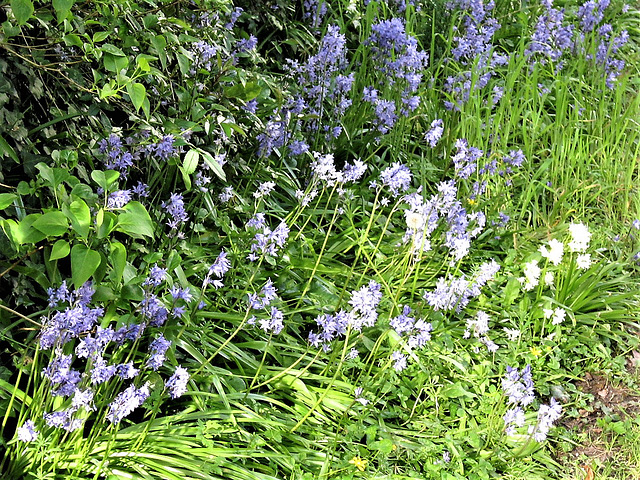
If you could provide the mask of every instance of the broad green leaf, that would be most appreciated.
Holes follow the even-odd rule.
[[[125,247],[122,243],[118,242],[113,242],[111,245],[111,251],[110,256],[111,262],[113,269],[110,277],[113,282],[117,284],[121,282],[126,264],[127,251]]]
[[[143,103],[146,98],[146,90],[144,86],[140,83],[129,83],[125,86],[128,94],[137,112],[142,107]]]
[[[0,154],[4,156],[5,155],[9,156],[12,159],[17,163],[19,163],[19,159],[15,151],[1,135],[0,136]]]
[[[142,238],[143,236],[147,236],[153,238],[154,232],[153,223],[145,207],[140,202],[132,201],[123,207],[123,212],[118,215],[117,229],[135,238]]]
[[[70,177],[70,173],[65,169],[54,167],[53,168],[42,162],[39,162],[36,166],[40,173],[40,177],[45,180],[46,184],[55,190],[61,183],[65,181]]]
[[[100,99],[102,99],[107,98],[111,96],[118,95],[118,90],[113,86],[109,83],[104,85],[99,94]]]
[[[47,236],[58,236],[62,235],[68,231],[69,226],[67,218],[63,212],[59,211],[52,211],[42,215],[33,222],[32,226],[43,233]]]
[[[211,154],[205,151],[200,149],[196,149],[200,154],[210,168],[218,177],[224,181],[226,181],[226,176],[219,162],[215,160]]]
[[[33,223],[39,218],[41,217],[41,214],[30,214],[18,223],[18,228],[15,232],[15,239],[19,244],[36,243],[44,239],[47,235],[33,227]]]
[[[119,48],[111,44],[107,43],[105,44],[104,44],[100,47],[103,52],[108,53],[115,56],[125,57],[126,56],[124,52]]]
[[[167,43],[165,37],[161,35],[158,35],[151,39],[151,43],[156,50],[161,62],[163,69],[166,69],[167,63],[167,58],[165,50]]]
[[[73,230],[75,230],[83,239],[88,237],[91,220],[90,210],[86,203],[81,199],[76,199],[68,206],[64,204],[62,210],[71,222]]]
[[[127,57],[116,56],[111,54],[105,53],[102,58],[105,69],[109,71],[117,74],[124,70],[128,67],[129,62]],[[108,85],[111,90],[116,91],[111,85]],[[108,86],[103,87],[103,90]]]
[[[11,8],[18,24],[21,25],[25,24],[34,13],[34,8],[33,3],[29,0],[11,0],[10,2]]]
[[[72,7],[75,0],[52,0],[52,4],[56,12],[58,22],[62,21],[69,16]]]
[[[94,43],[98,43],[104,41],[110,34],[110,32],[106,31],[100,31],[102,32],[97,32],[93,34],[92,40]]]
[[[15,220],[11,219],[0,219],[0,226],[5,234],[14,245],[15,248],[18,249],[20,244],[19,237],[19,224]]]
[[[4,210],[5,209],[12,204],[14,200],[18,198],[18,196],[14,194],[8,193],[3,193],[1,194],[0,195],[0,210]]]
[[[117,223],[117,219],[116,215],[111,212],[107,212],[102,209],[96,214],[97,238],[104,238],[112,232],[115,227]]]
[[[178,60],[178,64],[181,74],[186,76],[188,75],[190,70],[191,70],[191,63],[189,59],[186,55],[179,53],[176,54],[176,59]]]
[[[49,256],[49,261],[60,259],[66,257],[70,252],[70,247],[68,242],[62,239],[60,239],[53,245],[50,257]]]
[[[68,46],[74,46],[79,48],[83,48],[83,43],[80,37],[76,34],[68,34],[63,37],[64,43]]]
[[[91,171],[91,177],[106,193],[112,184],[119,178],[120,174],[118,171],[110,170],[104,171],[96,170]]]
[[[72,280],[75,287],[78,288],[81,286],[92,276],[99,266],[101,262],[101,257],[99,253],[90,249],[84,245],[78,244],[71,249],[71,260]]]
[[[190,149],[185,156],[183,162],[183,167],[186,174],[190,174],[194,173],[198,165],[200,155],[196,149]]]

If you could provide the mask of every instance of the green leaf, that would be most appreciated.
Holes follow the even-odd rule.
[[[105,69],[109,71],[117,74],[128,67],[129,62],[127,57],[116,56],[111,54],[105,53],[102,58]],[[117,92],[110,84],[103,86],[103,91],[108,86],[112,91]]]
[[[65,181],[70,177],[70,173],[66,170],[61,168],[56,167],[52,168],[43,162],[39,162],[41,163],[36,164],[36,168],[39,170],[41,178],[45,181],[46,184],[55,190],[61,183]]]
[[[463,397],[474,398],[476,395],[468,391],[463,387],[461,383],[458,382],[447,386],[442,389],[439,394],[446,398],[456,398]]]
[[[153,238],[154,234],[153,223],[145,207],[140,202],[132,201],[123,207],[124,212],[119,215],[118,218],[117,229],[129,235],[134,238],[142,238],[143,236],[147,236]]]
[[[113,242],[111,245],[111,251],[110,256],[111,262],[113,269],[110,278],[113,282],[117,284],[121,282],[126,264],[127,251],[125,247],[122,243],[118,242]]]
[[[219,162],[215,160],[211,154],[205,151],[200,149],[196,149],[204,159],[207,164],[210,168],[218,177],[224,181],[226,181],[226,176]]]
[[[97,238],[105,238],[115,227],[117,223],[117,219],[116,215],[111,212],[107,212],[101,209],[96,216],[97,234]]]
[[[68,34],[63,37],[66,46],[74,46],[79,48],[83,48],[83,43],[80,37],[76,34]]]
[[[0,136],[0,154],[9,156],[12,159],[17,163],[19,163],[19,159],[15,151],[1,135]]]
[[[178,166],[178,167],[180,171],[185,185],[185,189],[190,192],[192,184],[190,176],[186,172],[182,166]]]
[[[189,175],[195,172],[198,165],[200,155],[197,149],[191,149],[185,156],[183,162],[183,166],[185,173]]]
[[[14,15],[19,25],[25,24],[29,19],[33,15],[34,9],[33,3],[29,0],[11,0],[10,4]]]
[[[96,170],[91,171],[91,177],[106,193],[113,183],[119,178],[120,174],[118,171],[110,170],[104,171]]]
[[[87,238],[88,237],[91,220],[90,210],[86,203],[81,199],[76,199],[69,206],[63,205],[62,209],[64,213],[69,219],[71,222],[73,230],[83,238]]]
[[[3,193],[1,194],[0,195],[0,210],[4,210],[5,209],[12,204],[14,200],[18,198],[18,196],[14,194],[8,193]]]
[[[70,247],[68,242],[62,239],[60,239],[53,245],[51,253],[49,259],[51,261],[63,258],[70,254]]]
[[[155,48],[163,68],[166,69],[167,65],[166,47],[167,43],[165,37],[161,35],[157,35],[157,36],[151,39],[151,45]]]
[[[12,232],[16,241],[20,244],[32,243],[36,243],[44,239],[47,235],[33,227],[33,223],[39,218],[41,217],[41,214],[30,214],[19,222],[17,230],[13,231]]]
[[[127,92],[137,112],[142,107],[143,103],[146,98],[146,90],[144,86],[140,83],[127,83],[126,88]]]
[[[42,215],[33,222],[32,226],[47,236],[58,236],[62,235],[68,231],[69,226],[67,218],[62,211],[52,211]]]
[[[103,52],[108,53],[115,56],[125,57],[126,56],[124,52],[119,48],[111,44],[107,43],[105,44],[104,44],[100,47]]]
[[[84,245],[78,244],[71,249],[71,260],[72,280],[75,287],[78,288],[81,286],[92,276],[99,266],[101,261],[101,257],[99,253],[90,249]]]
[[[52,4],[56,12],[58,22],[62,21],[69,16],[72,7],[74,3],[74,0],[52,0]]]
[[[94,43],[98,43],[103,41],[110,35],[110,31],[100,31],[102,32],[97,32],[93,34],[92,40]]]

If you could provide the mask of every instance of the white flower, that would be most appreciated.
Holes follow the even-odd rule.
[[[549,271],[545,273],[544,280],[545,285],[550,287],[553,286],[554,282],[554,276],[553,272],[549,272]]]
[[[587,226],[581,223],[571,224],[569,227],[569,231],[571,235],[572,239],[569,245],[569,249],[573,252],[584,252],[587,248],[589,244],[591,238],[591,234],[589,231]]]
[[[552,324],[555,325],[561,324],[564,320],[566,315],[566,311],[562,308],[561,307],[557,307],[553,312]]]
[[[520,330],[516,329],[510,329],[506,327],[503,327],[503,329],[506,334],[509,341],[517,341],[521,334]]]
[[[552,317],[554,312],[553,309],[548,309],[544,308],[543,310],[544,318],[547,319],[551,318]]]
[[[549,243],[549,250],[546,246],[542,246],[538,249],[543,257],[548,259],[553,265],[557,265],[561,262],[563,255],[564,251],[564,247],[563,243],[553,238]]]
[[[540,276],[541,274],[541,270],[538,265],[538,260],[533,260],[525,264],[523,274],[524,272],[525,280],[524,289],[527,291],[531,290],[538,285]]]
[[[424,228],[425,221],[424,216],[419,213],[411,211],[405,211],[405,215],[407,227],[412,230],[418,230]]]
[[[580,269],[584,270],[588,269],[591,265],[591,258],[590,254],[579,254],[576,260],[577,267]]]

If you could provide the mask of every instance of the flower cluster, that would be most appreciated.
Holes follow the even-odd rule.
[[[407,305],[405,305],[402,310],[401,314],[395,317],[390,320],[390,325],[399,335],[408,334],[407,344],[409,348],[422,348],[431,338],[432,324],[421,319],[416,320],[416,319],[410,316],[412,309]]]
[[[472,299],[480,295],[482,287],[496,275],[501,267],[494,261],[480,265],[478,272],[473,280],[467,280],[464,274],[458,278],[449,278],[448,280],[443,277],[439,278],[436,284],[436,289],[431,292],[425,292],[424,298],[430,306],[436,310],[451,311],[461,312],[468,304]]]
[[[162,285],[166,271],[156,265],[150,269],[150,273],[143,283],[145,294],[140,306],[142,322],[122,325],[118,328],[104,323],[104,308],[90,306],[95,291],[90,282],[71,292],[64,281],[60,287],[49,289],[49,306],[58,310],[44,319],[39,341],[42,351],[52,350],[48,365],[41,372],[50,387],[51,396],[60,397],[60,407],[43,415],[44,423],[50,427],[61,428],[70,432],[83,427],[87,413],[98,410],[94,402],[108,402],[107,419],[114,423],[118,423],[144,402],[149,395],[149,388],[143,377],[146,368],[157,372],[164,363],[171,343],[160,334],[150,343],[150,355],[143,365],[135,366],[133,361],[117,362],[121,346],[127,342],[139,342],[148,325],[161,325],[169,314],[158,297],[152,293],[153,288]],[[106,398],[94,399],[97,392],[107,393],[100,386],[109,383],[114,377],[117,381],[130,380],[129,386],[110,400]],[[169,380],[166,386],[173,398],[184,392],[188,374],[180,370],[180,382]],[[28,420],[17,432],[21,441],[34,441],[38,433],[32,420]],[[187,301],[191,298],[189,292],[175,287],[171,292],[175,300],[179,298]],[[75,348],[69,349],[66,345],[76,340]]]
[[[273,231],[265,224],[260,225],[252,228],[261,229],[261,232],[255,233],[254,240],[250,248],[250,254],[246,257],[251,261],[257,261],[260,255],[268,255],[272,257],[277,257],[279,249],[283,247],[287,240],[289,235],[289,229],[286,222],[282,221]]]
[[[563,25],[564,19],[564,9],[557,9],[552,7],[552,0],[546,0],[542,2],[544,9],[543,13],[538,18],[534,34],[532,35],[531,42],[525,51],[525,54],[531,63],[539,63],[544,66],[548,61],[556,63],[556,71],[559,71],[562,67],[560,60],[564,52],[569,50],[573,45],[573,38],[574,27],[571,25]]]
[[[508,399],[508,403],[512,407],[504,414],[505,430],[508,435],[514,435],[519,427],[525,426],[525,408],[533,402],[535,392],[531,372],[531,366],[527,365],[520,373],[517,368],[507,367],[507,371],[502,381],[503,390]],[[548,405],[543,404],[539,407],[536,424],[528,426],[528,433],[536,442],[543,442],[547,437],[549,431],[553,424],[562,415],[562,407],[553,397]]]
[[[359,332],[365,327],[371,327],[376,323],[378,316],[377,307],[382,297],[381,286],[374,281],[370,281],[368,285],[364,286],[358,290],[352,292],[349,302],[352,308],[350,312],[342,310],[333,315],[323,314],[316,318],[316,323],[321,329],[317,332],[310,332],[308,338],[309,342],[315,347],[321,346],[326,353],[331,349],[330,343],[334,340],[346,334],[348,327]]]
[[[255,316],[251,316],[247,322],[250,325],[255,325],[259,322],[260,326],[265,332],[277,335],[281,332],[284,327],[283,321],[284,317],[282,311],[270,304],[278,298],[276,289],[270,277],[262,288],[260,293],[254,293],[248,294],[249,307],[254,310],[263,310],[267,315],[259,319]]]
[[[493,74],[495,67],[506,64],[509,60],[505,55],[499,54],[493,50],[492,38],[501,26],[491,15],[495,5],[493,0],[484,1],[454,0],[448,3],[448,8],[452,10],[456,9],[461,12],[462,20],[461,28],[457,31],[462,34],[454,36],[455,45],[452,51],[453,59],[460,63],[462,71],[456,75],[448,77],[445,82],[445,90],[451,94],[453,101],[445,101],[445,108],[459,110],[461,106],[469,100],[471,92],[481,90],[487,86]],[[497,103],[501,94],[494,97],[493,104]]]
[[[468,319],[466,323],[466,329],[462,338],[469,338],[472,336],[476,338],[487,347],[488,351],[493,352],[497,351],[499,347],[488,337],[490,317],[485,311],[478,311],[475,317]]]
[[[416,38],[406,33],[404,21],[399,18],[393,18],[373,25],[371,34],[366,43],[370,45],[375,67],[382,75],[383,81],[379,86],[393,92],[393,99],[380,98],[377,91],[373,86],[365,87],[362,98],[373,105],[376,116],[374,124],[381,134],[387,133],[394,127],[399,115],[407,116],[420,105],[420,97],[416,94],[422,81],[422,71],[427,64],[428,56],[425,52],[418,49]],[[399,90],[400,98],[396,98]]]

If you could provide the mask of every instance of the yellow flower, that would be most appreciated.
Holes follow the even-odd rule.
[[[542,354],[542,350],[539,348],[534,346],[530,348],[530,353],[536,357],[541,355]]]
[[[368,462],[366,459],[362,459],[358,456],[355,456],[348,462],[352,464],[361,471],[365,471]]]

